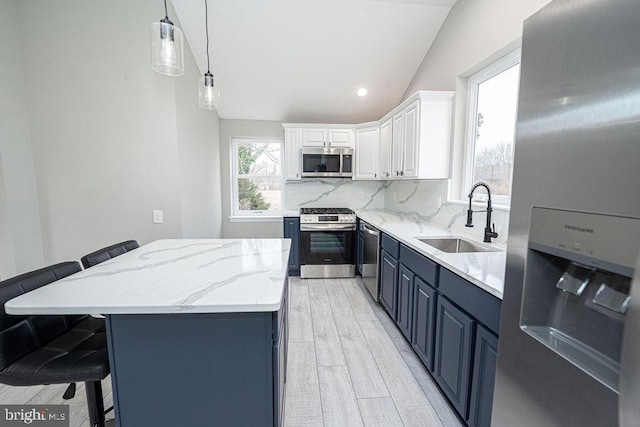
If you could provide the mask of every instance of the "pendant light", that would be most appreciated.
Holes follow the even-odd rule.
[[[184,62],[183,33],[179,28],[175,27],[168,17],[167,6],[166,0],[164,0],[165,13],[165,17],[159,21],[151,24],[151,47],[152,59],[151,68],[158,73],[170,76],[180,76],[184,74]]]
[[[210,71],[209,46],[208,17],[208,9],[207,0],[205,0],[205,25],[206,35],[207,71],[204,76],[199,78],[198,91],[200,108],[207,109],[215,109],[217,106],[219,101],[220,95],[218,83]]]

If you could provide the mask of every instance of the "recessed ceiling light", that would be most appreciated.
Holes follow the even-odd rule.
[[[365,88],[359,88],[356,93],[358,95],[356,96],[362,97],[367,95],[368,94],[368,90]]]

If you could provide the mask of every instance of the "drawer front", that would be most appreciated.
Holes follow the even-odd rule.
[[[501,300],[488,293],[444,268],[440,268],[439,281],[439,291],[486,326],[495,334],[499,336],[499,329],[501,310]]]
[[[390,255],[397,260],[399,257],[399,250],[400,245],[398,241],[391,237],[383,233],[381,241],[382,241],[382,248]]]
[[[432,287],[437,287],[437,264],[404,245],[400,244],[400,256],[399,260]]]

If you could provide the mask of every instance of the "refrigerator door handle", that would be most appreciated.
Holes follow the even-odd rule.
[[[636,263],[635,272],[630,291],[631,301],[628,309],[626,315],[622,347],[619,395],[619,419],[621,427],[630,427],[637,426],[640,419],[640,405],[638,405],[640,397],[640,356],[640,256]]]

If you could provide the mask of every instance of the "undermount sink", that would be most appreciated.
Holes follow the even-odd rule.
[[[443,252],[450,253],[463,253],[486,252],[496,252],[500,249],[483,246],[461,238],[452,237],[450,238],[417,238],[418,240]]]

